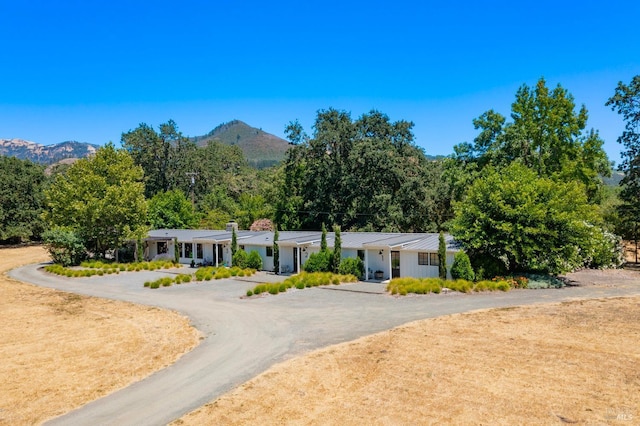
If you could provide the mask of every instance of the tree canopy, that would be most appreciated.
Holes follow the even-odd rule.
[[[185,196],[183,192],[177,189],[158,193],[152,197],[148,204],[148,215],[149,225],[155,229],[188,229],[195,228],[198,224],[197,218],[191,203]]]
[[[558,181],[577,180],[585,185],[590,201],[597,201],[602,187],[601,176],[609,176],[611,167],[602,146],[603,142],[595,130],[586,130],[588,113],[584,104],[577,112],[573,96],[558,84],[552,91],[548,88],[544,79],[540,79],[534,88],[524,85],[519,88],[511,108],[511,122],[507,122],[506,118],[493,110],[489,110],[473,121],[474,127],[480,131],[473,144],[464,143],[455,147],[456,156],[460,161],[472,164],[478,171],[486,166],[505,167],[514,161],[518,161],[537,172],[538,176],[552,178]]]
[[[435,228],[430,209],[434,205],[435,194],[429,190],[438,182],[429,172],[430,164],[422,150],[413,143],[412,123],[402,120],[393,123],[387,115],[374,110],[353,121],[347,112],[333,109],[319,111],[316,118],[313,136],[309,138],[303,137],[304,132],[296,122],[288,126],[289,133],[296,145],[289,150],[285,161],[276,210],[276,221],[284,229],[318,229],[322,223],[339,224],[343,229],[356,230],[423,231]]]
[[[601,230],[597,208],[589,204],[583,185],[576,181],[558,182],[549,178],[539,177],[534,170],[517,161],[499,170],[491,166],[486,167],[480,178],[472,184],[463,200],[456,205],[456,217],[453,223],[452,234],[468,251],[472,259],[479,261],[486,259],[503,265],[504,269],[512,272],[535,271],[557,274],[586,266],[617,266],[617,239]]]
[[[108,251],[118,249],[125,240],[146,223],[147,204],[144,197],[143,172],[142,168],[135,166],[132,158],[126,151],[117,149],[110,143],[99,149],[93,157],[78,160],[63,174],[59,175],[45,193],[48,210],[44,216],[51,227],[63,227],[75,231],[84,242],[89,251],[98,256],[105,256]]]
[[[41,216],[43,212],[44,204],[43,192],[48,182],[44,172],[44,167],[26,160],[21,160],[16,158],[0,156],[0,240],[16,243],[39,238],[43,230],[44,224]]]
[[[621,115],[625,122],[625,129],[617,141],[623,145],[622,160],[619,169],[625,174],[620,183],[622,190],[619,196],[623,202],[620,208],[620,215],[628,225],[632,224],[636,226],[627,226],[623,229],[629,238],[633,234],[637,239],[637,225],[640,215],[640,75],[633,78],[630,84],[619,82],[614,94],[606,104]]]

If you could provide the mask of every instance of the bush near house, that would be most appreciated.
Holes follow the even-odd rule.
[[[360,278],[364,276],[364,265],[363,261],[359,258],[346,258],[341,261],[339,269],[339,273],[343,275],[353,275]]]
[[[248,265],[248,255],[244,250],[240,249],[239,249],[233,254],[232,259],[232,265],[239,268],[246,268]]]
[[[246,266],[248,268],[257,270],[261,270],[263,265],[262,261],[262,257],[261,257],[259,252],[254,250],[249,253]]]
[[[473,271],[469,257],[464,251],[460,251],[455,254],[453,263],[451,269],[451,275],[453,279],[465,279],[463,280],[473,281],[475,277],[474,271]]]
[[[327,250],[321,250],[320,252],[312,253],[310,254],[308,259],[303,266],[304,271],[311,273],[327,272],[330,270],[332,261],[332,252]]]

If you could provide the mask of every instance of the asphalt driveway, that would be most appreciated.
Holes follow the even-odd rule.
[[[167,308],[183,313],[204,336],[201,344],[174,364],[130,386],[52,420],[47,424],[102,425],[154,425],[165,424],[210,401],[269,368],[273,364],[314,349],[354,339],[416,320],[481,309],[563,301],[576,299],[640,295],[640,279],[614,283],[606,279],[585,286],[543,290],[514,290],[506,293],[448,294],[395,297],[382,292],[383,284],[365,283],[290,291],[284,294],[242,298],[247,289],[254,287],[256,279],[246,280],[233,279],[178,285],[153,290],[143,287],[143,282],[177,272],[173,271],[140,272],[89,278],[67,278],[47,274],[35,264],[11,271],[9,275],[18,280],[70,292]],[[264,278],[269,281],[283,278],[270,275]]]

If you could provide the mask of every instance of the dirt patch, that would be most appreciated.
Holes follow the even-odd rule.
[[[380,425],[411,424],[637,424],[640,414],[640,297],[582,301],[526,307],[497,309],[420,321],[385,332],[321,350],[280,364],[222,397],[175,422],[175,424],[205,424],[228,425],[251,424],[271,425],[282,424]]]
[[[49,260],[46,251],[40,247],[0,249],[0,309],[3,321],[0,334],[0,424],[35,424],[64,413],[130,384],[170,364],[198,343],[199,335],[186,318],[173,312],[121,302],[92,298],[24,284],[6,277],[3,272],[21,265]]]

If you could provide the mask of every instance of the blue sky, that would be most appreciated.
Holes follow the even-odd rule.
[[[496,1],[474,2],[413,1],[213,1],[147,2],[125,1],[0,1],[2,22],[0,81],[0,138],[21,138],[45,144],[74,140],[96,143],[119,142],[121,134],[143,122],[155,126],[174,118],[184,135],[202,135],[221,123],[237,118],[281,137],[286,123],[297,118],[310,133],[317,110],[333,107],[350,111],[354,118],[375,108],[389,115],[392,120],[405,119],[415,122],[416,142],[429,154],[450,154],[454,144],[472,140],[476,134],[471,120],[490,108],[508,116],[517,88],[544,77],[550,86],[560,84],[591,112],[588,126],[599,130],[611,160],[619,161],[620,146],[615,142],[623,127],[621,119],[604,104],[619,81],[628,82],[640,72],[640,52],[637,19],[640,14],[640,1]]]

